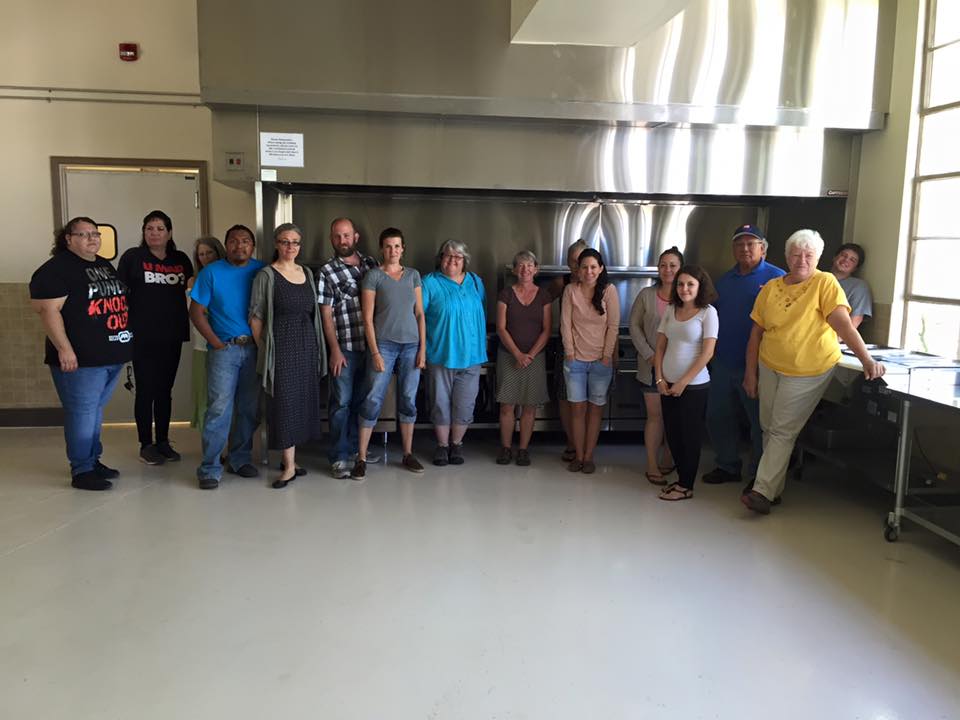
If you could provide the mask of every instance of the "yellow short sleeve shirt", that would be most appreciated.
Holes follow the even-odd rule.
[[[764,330],[759,352],[761,362],[774,371],[791,376],[813,376],[823,374],[832,368],[840,359],[839,342],[836,333],[825,319],[840,305],[851,310],[844,292],[833,274],[817,270],[807,281],[792,285],[785,283],[783,277],[766,282],[755,302],[750,318]]]

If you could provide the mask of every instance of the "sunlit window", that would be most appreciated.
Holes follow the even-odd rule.
[[[903,338],[905,347],[954,358],[960,357],[960,286],[954,277],[960,263],[960,118],[960,0],[928,0],[927,15],[928,20],[924,57],[923,105],[921,111],[920,149],[914,186],[914,210],[911,239],[906,315]]]

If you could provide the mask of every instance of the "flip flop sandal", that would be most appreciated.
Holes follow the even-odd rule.
[[[574,461],[576,458],[576,449],[566,448],[563,452],[561,456],[561,460],[568,463]]]
[[[665,501],[678,501],[693,498],[693,491],[683,487],[676,483],[675,483],[662,490],[658,498]]]
[[[665,486],[668,482],[660,475],[656,475],[649,472],[645,472],[646,479],[652,484],[658,486]]]
[[[676,470],[676,465],[673,465],[668,468],[658,467],[660,474],[665,476],[670,474]]]
[[[568,471],[573,472],[581,472],[584,467],[584,463],[581,461],[575,459],[569,463],[567,467]]]

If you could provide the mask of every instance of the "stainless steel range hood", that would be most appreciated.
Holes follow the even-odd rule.
[[[198,5],[202,98],[214,111],[215,178],[240,185],[259,179],[258,132],[304,132],[306,167],[278,169],[278,181],[399,186],[682,194],[819,195],[847,190],[857,132],[882,127],[886,107],[895,1],[891,0],[691,0],[682,11],[631,47],[511,44],[511,2],[464,0],[392,2],[388,0],[292,0],[270,8],[255,0],[206,0]],[[244,153],[242,169],[227,170],[227,152]]]

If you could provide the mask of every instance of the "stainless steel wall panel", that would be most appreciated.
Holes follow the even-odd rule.
[[[771,259],[782,263],[784,238],[800,226],[820,229],[831,248],[842,240],[843,200],[805,199],[719,203],[693,199],[673,202],[605,198],[595,202],[532,197],[342,191],[331,188],[284,188],[263,184],[263,208],[292,207],[292,218],[306,233],[301,258],[310,265],[324,262],[331,254],[328,236],[331,219],[345,214],[356,222],[363,251],[378,256],[377,237],[383,228],[396,225],[406,236],[405,263],[425,273],[433,270],[436,251],[443,240],[453,238],[466,242],[472,255],[471,268],[483,278],[487,289],[488,321],[492,323],[496,292],[516,251],[528,249],[536,253],[546,274],[563,274],[568,245],[581,237],[601,251],[616,283],[625,314],[638,291],[654,276],[657,259],[661,251],[675,245],[683,251],[688,262],[702,264],[715,278],[733,264],[730,237],[733,229],[747,222],[770,228]],[[260,253],[267,257],[271,245],[265,241]]]
[[[510,44],[510,2],[350,0],[287,0],[283,5],[282,36],[276,33],[278,13],[257,0],[206,0],[198,4],[201,94],[207,104],[483,117],[582,120],[606,122],[783,125],[863,129],[882,128],[887,62],[878,56],[877,45],[892,42],[892,23],[880,21],[881,12],[896,12],[884,0],[691,0],[684,10],[632,47]]]
[[[809,128],[675,127],[649,128],[571,124],[492,121],[293,112],[251,113],[256,121],[241,123],[230,113],[231,123],[214,123],[215,156],[219,159],[247,141],[236,128],[245,128],[256,140],[255,130],[304,133],[305,168],[278,168],[278,179],[285,182],[382,186],[688,195],[733,195],[812,196],[847,190],[853,134]],[[218,160],[214,177],[225,182],[236,182],[237,175]],[[247,162],[255,167],[256,152],[247,154]]]

